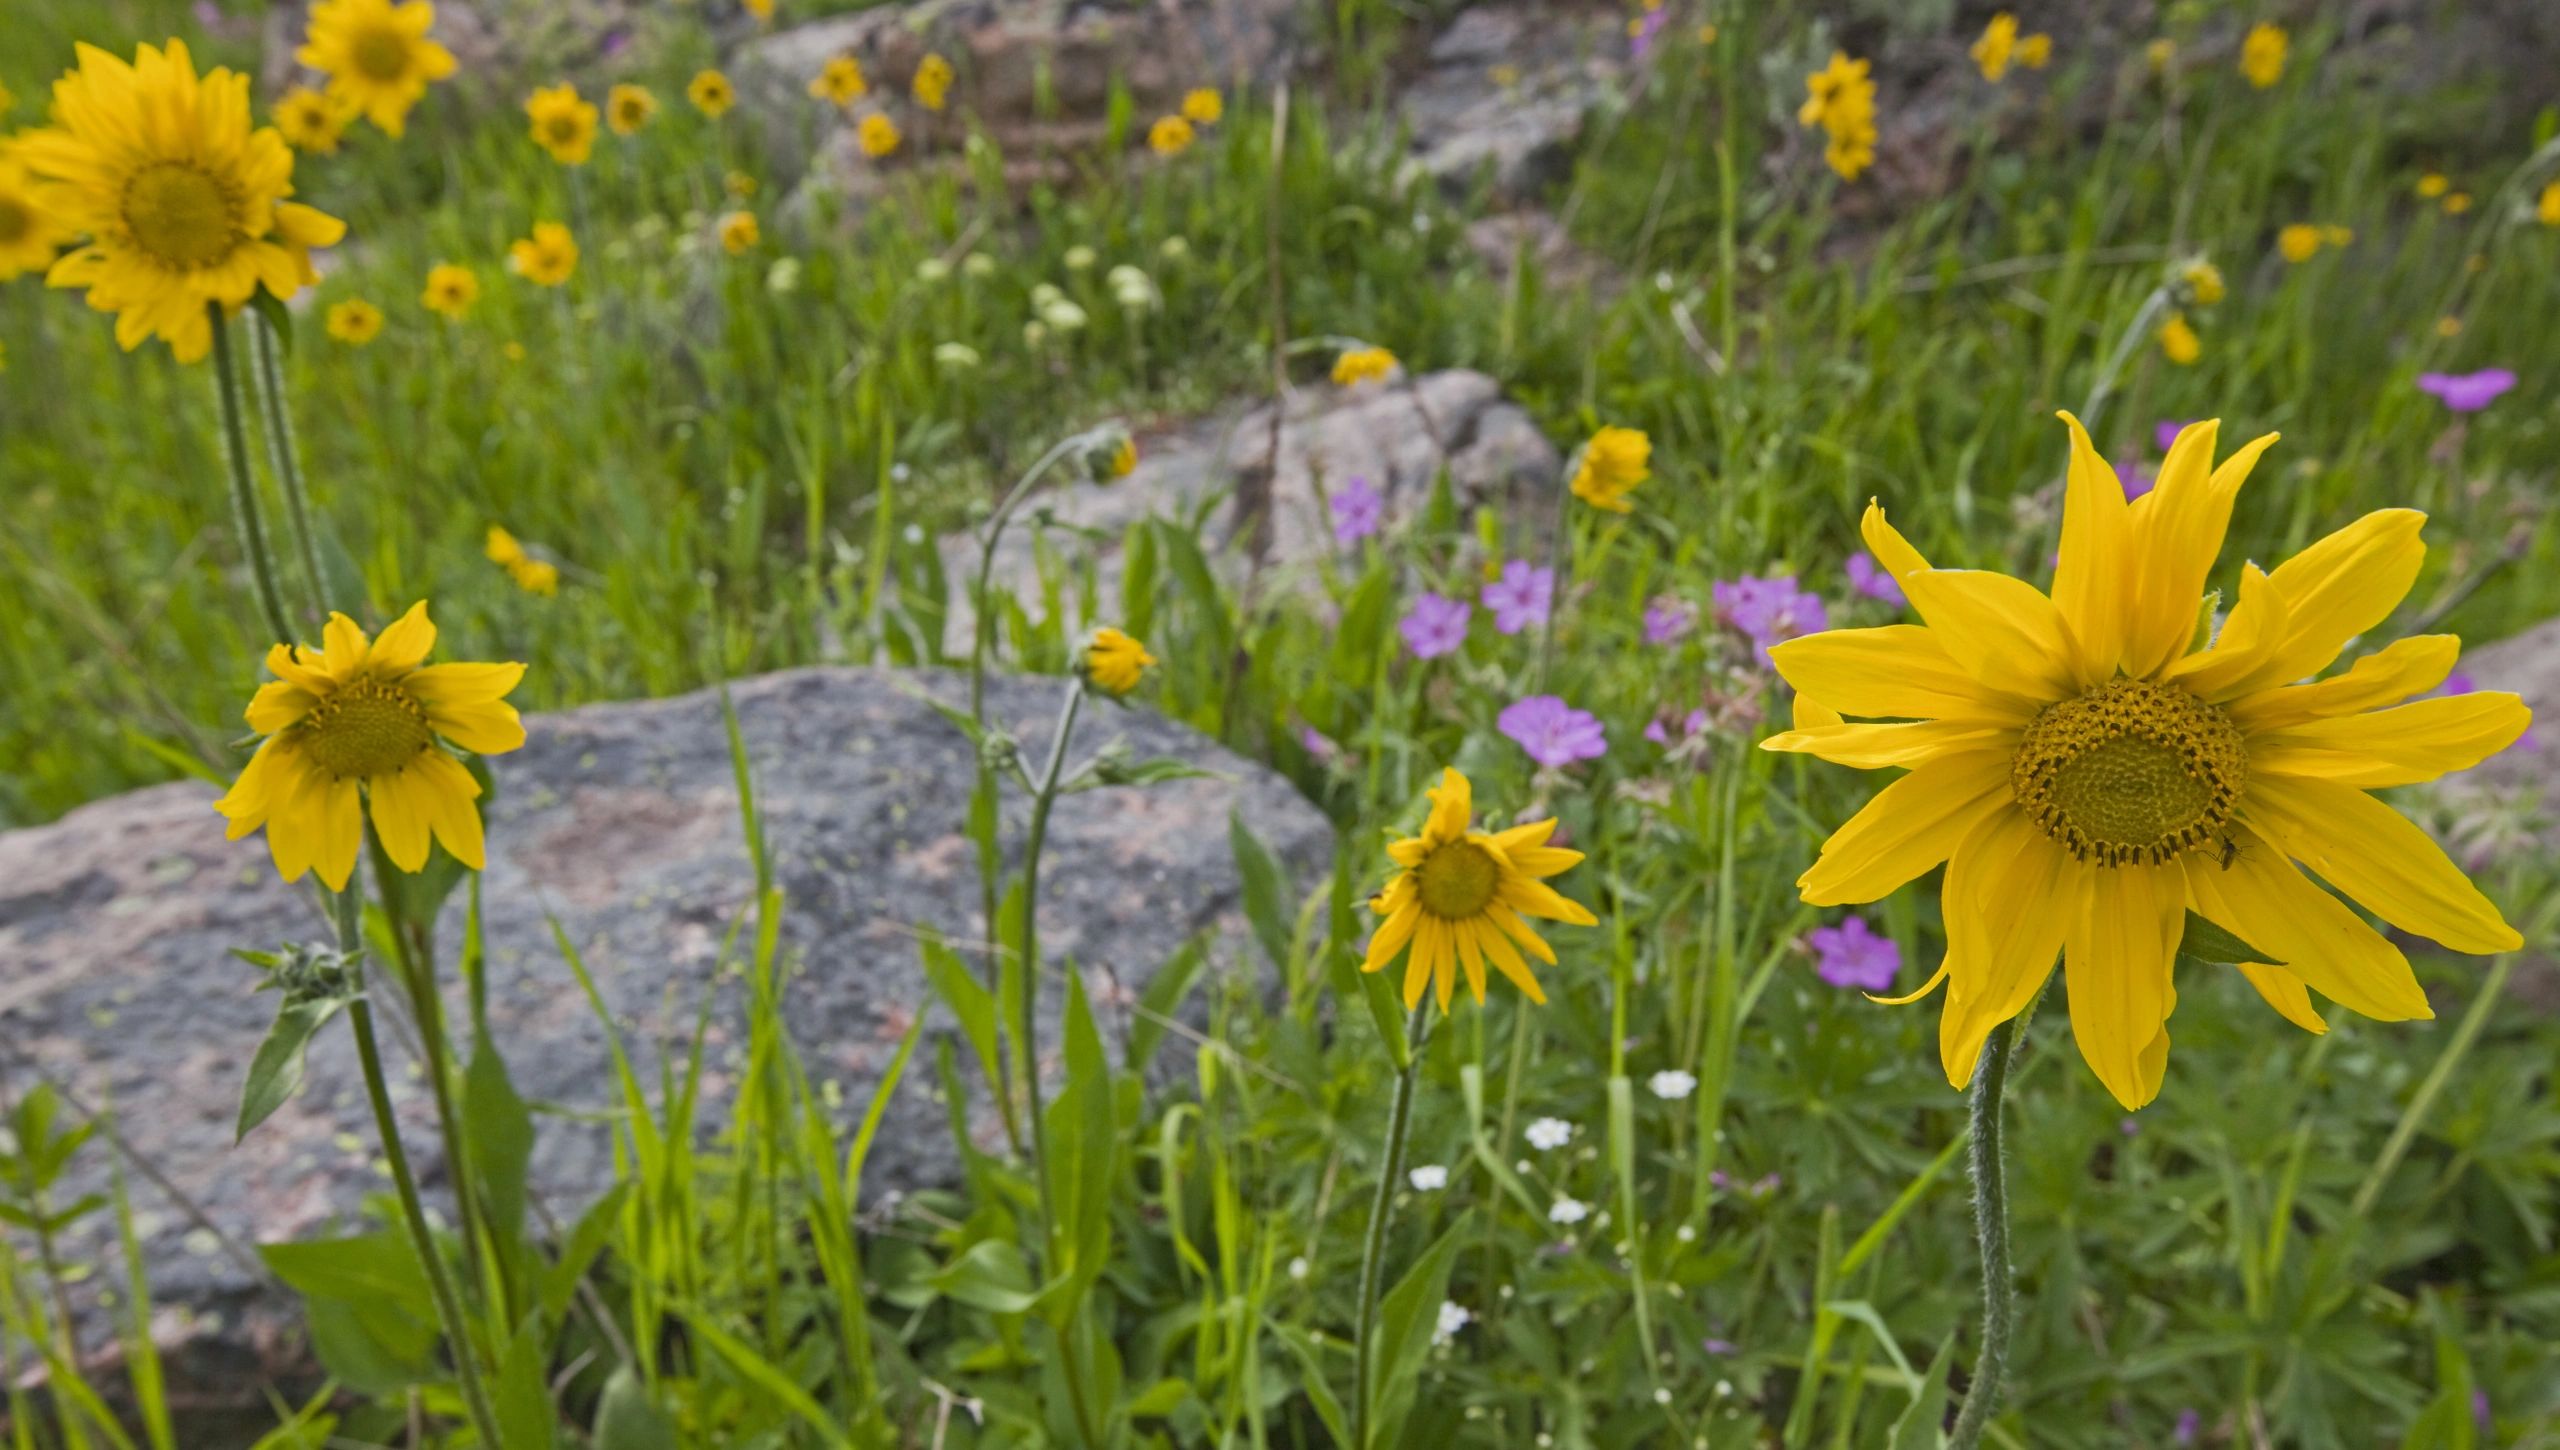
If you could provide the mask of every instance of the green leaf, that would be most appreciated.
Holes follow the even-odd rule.
[[[564,1314],[579,1282],[612,1239],[618,1215],[634,1186],[630,1179],[620,1181],[586,1210],[559,1247],[555,1261],[543,1273],[540,1298],[544,1311],[556,1320]]]
[[[939,935],[928,932],[919,939],[922,962],[929,984],[949,1008],[979,1064],[991,1091],[1002,1094],[1003,1086],[998,1044],[998,1018],[996,997],[980,982],[961,958],[947,946]]]
[[[1239,812],[1230,811],[1230,843],[1241,878],[1243,910],[1257,940],[1273,965],[1285,974],[1289,961],[1291,888],[1285,865],[1264,845]]]
[[[982,1239],[931,1276],[928,1282],[944,1295],[966,1305],[1000,1314],[1020,1314],[1028,1311],[1036,1301],[1029,1270],[1017,1245],[1002,1239]]]
[[[1335,1446],[1347,1446],[1351,1439],[1348,1417],[1326,1374],[1319,1349],[1303,1330],[1274,1320],[1267,1324],[1295,1354],[1305,1370],[1302,1385]]]
[[[1944,1442],[1943,1430],[1947,1405],[1947,1375],[1952,1356],[1953,1342],[1952,1336],[1937,1352],[1909,1404],[1891,1426],[1889,1450],[1939,1450]]]
[[[1190,1382],[1176,1378],[1167,1378],[1160,1380],[1127,1403],[1126,1412],[1132,1418],[1144,1417],[1161,1418],[1169,1416],[1193,1395]]]
[[[628,1365],[615,1369],[602,1394],[593,1431],[594,1450],[677,1450],[680,1444],[675,1424],[651,1399],[646,1388]]]
[[[1058,1253],[1052,1271],[1060,1281],[1052,1286],[1051,1321],[1058,1324],[1107,1266],[1110,1237],[1110,1205],[1116,1175],[1118,1140],[1111,1070],[1092,1016],[1080,973],[1070,964],[1063,974],[1067,987],[1064,1027],[1065,1084],[1046,1114],[1048,1168],[1052,1201],[1057,1215]]]
[[[558,1416],[548,1390],[549,1347],[538,1316],[529,1316],[507,1347],[491,1395],[504,1450],[551,1450]]]
[[[250,304],[260,321],[271,333],[277,344],[279,356],[288,358],[292,355],[294,339],[293,318],[285,302],[261,285],[251,294]]]
[[[1453,1263],[1470,1228],[1472,1213],[1461,1213],[1383,1298],[1378,1321],[1378,1353],[1373,1355],[1376,1395],[1372,1431],[1374,1445],[1397,1446],[1406,1443],[1401,1433],[1438,1320]]]
[[[1194,936],[1160,967],[1142,994],[1129,1029],[1125,1061],[1130,1071],[1142,1073],[1149,1067],[1169,1024],[1201,975],[1207,960],[1205,936]]]
[[[235,1131],[235,1143],[242,1140],[293,1096],[305,1079],[306,1049],[316,1033],[344,1004],[332,998],[282,1006],[254,1055],[243,1087]]]
[[[2217,965],[2233,965],[2247,963],[2279,966],[2286,965],[2282,960],[2257,948],[2190,909],[2186,914],[2185,928],[2178,954],[2199,962]]]
[[[484,1037],[477,1039],[464,1077],[462,1107],[467,1154],[500,1234],[511,1239],[521,1236],[526,1212],[528,1170],[536,1139],[530,1111],[514,1087],[496,1044]]]

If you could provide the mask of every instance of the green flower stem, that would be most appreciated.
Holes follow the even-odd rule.
[[[1015,1060],[1027,1109],[1033,1168],[1040,1207],[1040,1261],[1044,1275],[1055,1259],[1058,1218],[1048,1166],[1040,1089],[1036,1007],[1040,972],[1037,931],[1039,869],[1051,811],[1058,794],[1071,737],[1086,693],[1081,676],[1071,676],[1047,759],[1035,793],[1025,846],[1019,1006]],[[1085,1381],[1074,1331],[1062,1325],[1057,1333],[1066,1358],[1064,1378],[1077,1424],[1088,1446],[1104,1444],[1085,1395]]]
[[[219,304],[208,304],[215,357],[215,371],[232,511],[242,550],[249,563],[261,609],[273,642],[290,644],[296,639],[278,592],[247,448],[239,365],[229,332],[229,324]]]
[[[410,1161],[404,1148],[391,1100],[369,1001],[358,994],[347,1009],[378,1134],[392,1172],[406,1226],[427,1277],[440,1324],[451,1350],[463,1398],[480,1443],[492,1450],[502,1450],[497,1421],[481,1379],[477,1357],[450,1274],[429,1227]],[[352,881],[348,890],[337,894],[334,902],[339,950],[351,954],[361,947],[361,899]]]
[[[1373,1345],[1385,1240],[1411,1125],[1412,1102],[1427,1040],[1427,1000],[1412,1007],[1406,1027],[1407,1063],[1398,1076],[1392,1100],[1386,1146],[1363,1247],[1356,1328],[1352,1450],[1370,1450]]]
[[[1969,1155],[1974,1191],[1974,1210],[1983,1276],[1984,1309],[1979,1352],[1970,1383],[1949,1438],[1950,1450],[1976,1450],[1998,1402],[2006,1376],[2015,1296],[2010,1256],[2008,1214],[2003,1164],[2001,1107],[2018,1028],[2014,1019],[1991,1032],[1979,1060],[1970,1097],[1971,1126]]]
[[[278,342],[272,327],[261,317],[249,322],[256,388],[271,468],[283,491],[288,521],[309,592],[314,623],[328,615],[328,585],[322,570],[299,459],[298,446],[284,396]]]
[[[1050,469],[1074,449],[1090,440],[1086,434],[1077,434],[1055,444],[1033,463],[998,505],[985,527],[971,593],[975,613],[970,666],[970,714],[977,723],[984,725],[985,656],[992,641],[993,620],[987,597],[995,552],[1012,515]],[[992,931],[993,917],[990,911],[989,924]]]

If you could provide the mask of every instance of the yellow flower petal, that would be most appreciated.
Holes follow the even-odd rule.
[[[2302,979],[2285,968],[2257,964],[2241,963],[2236,968],[2267,1003],[2288,1020],[2314,1034],[2325,1034],[2328,1026],[2313,1003]]]
[[[2512,951],[2521,945],[2521,937],[2424,831],[2385,804],[2354,788],[2295,777],[2272,776],[2252,781],[2242,805],[2244,818],[2332,885],[2391,924],[2460,951],[2480,953]]]
[[[412,874],[423,870],[428,860],[434,802],[423,771],[411,769],[376,779],[370,787],[370,816],[386,856],[401,870]]]
[[[1905,624],[1872,628],[1831,630],[1782,642],[1772,647],[1771,658],[1780,675],[1797,691],[1799,700],[1817,699],[1825,710],[1843,715],[1880,718],[1996,720],[2023,725],[2040,703],[2031,697],[1992,690],[1958,665],[1929,627]]]
[[[1409,893],[1405,900],[1393,907],[1372,937],[1361,968],[1365,974],[1383,970],[1411,940],[1423,914],[1417,899]]]
[[[2393,704],[2442,685],[2459,657],[2459,639],[2449,635],[2407,637],[2356,661],[2345,674],[2316,683],[2280,685],[2240,697],[2225,707],[2234,724],[2247,733],[2275,730],[2315,720],[2350,715]]]
[[[1956,664],[1991,691],[2048,701],[2079,692],[2079,651],[2052,600],[2032,585],[2011,576],[1980,570],[1923,570],[1906,575],[1900,582],[1915,609]]]
[[[368,658],[369,665],[379,675],[405,675],[419,666],[435,643],[437,630],[428,617],[426,602],[422,600],[414,603],[397,621],[386,627],[372,645]]]
[[[305,823],[312,835],[309,848],[313,866],[332,891],[345,891],[354,870],[363,840],[362,811],[358,785],[352,780],[321,781],[316,777],[305,793],[310,797],[305,804]],[[271,822],[270,837],[275,833]]]
[[[2204,856],[2189,856],[2184,863],[2190,900],[2197,912],[2280,962],[2285,970],[2333,1001],[2371,1019],[2393,1021],[2430,1018],[2434,1014],[2403,953],[2335,897],[2306,878],[2272,840],[2242,826],[2233,836],[2238,849],[2228,868]],[[2269,1001],[2285,1012],[2285,1002]]]
[[[1817,861],[1797,882],[1804,901],[1817,907],[1874,901],[1947,860],[1983,815],[2012,801],[2009,753],[1994,751],[1942,756],[1890,784],[1828,839]]]
[[[344,613],[332,613],[324,631],[323,667],[335,680],[344,681],[352,678],[362,670],[369,652],[368,640],[362,629]]]
[[[1925,557],[1890,524],[1879,501],[1872,498],[1861,519],[1861,536],[1869,551],[1886,571],[1898,581],[1905,575],[1931,567]]]
[[[2067,478],[2059,556],[2054,576],[2053,599],[2080,648],[2083,682],[2094,684],[2112,677],[2123,657],[2127,624],[2126,609],[2134,594],[2131,570],[2136,539],[2123,486],[2114,468],[2096,451],[2080,421],[2073,414],[2062,412],[2071,437],[2071,460]]]
[[[461,763],[440,752],[430,752],[417,767],[425,781],[423,792],[431,809],[430,820],[435,836],[458,862],[473,870],[485,869],[484,829],[477,802],[482,790],[479,783]]]
[[[1539,982],[1517,948],[1506,933],[1494,926],[1489,925],[1480,929],[1479,938],[1482,948],[1498,970],[1533,1002],[1543,1005],[1547,999]]]
[[[2312,777],[2364,790],[2419,783],[2470,767],[2512,745],[2531,723],[2532,715],[2517,695],[2501,692],[2480,692],[2431,699],[2365,714],[2322,720],[2255,736],[2248,742],[2252,772]]]
[[[2392,509],[2373,512],[2314,543],[2275,569],[2269,578],[2286,599],[2289,617],[2285,638],[2270,654],[2266,663],[2232,688],[2235,695],[2299,680],[2326,668],[2352,639],[2386,620],[2414,583],[2425,554],[2419,531],[2425,516],[2413,510]]]
[[[2244,565],[2239,600],[2208,649],[2182,657],[2163,672],[2162,678],[2184,685],[2189,691],[2205,699],[2224,699],[2236,688],[2255,676],[2285,640],[2291,619],[2290,606],[2269,577],[2253,563]]]
[[[2107,867],[2091,872],[2091,888],[2066,943],[2066,988],[2074,1037],[2091,1068],[2121,1105],[2130,1110],[2142,1108],[2157,1094],[2165,1061],[2164,1025],[2176,1006],[2171,964],[2183,929],[2185,890],[2177,867]]]
[[[1945,752],[2015,745],[2016,728],[1990,722],[1963,720],[1926,720],[1917,722],[1842,724],[1790,731],[1769,738],[1761,748],[1773,751],[1810,754],[1828,762],[1860,769],[1916,766]]]
[[[1941,1060],[1951,1085],[1961,1088],[1969,1084],[1988,1033],[2023,1010],[2051,972],[2077,910],[2089,889],[2091,871],[2046,837],[2023,812],[2011,809],[1992,811],[1958,848],[1949,865],[1941,900],[1948,941],[1946,964],[1951,983],[1941,1019]]]
[[[1442,781],[1428,792],[1433,805],[1424,827],[1422,839],[1432,845],[1441,845],[1465,836],[1473,813],[1470,781],[1453,768],[1444,768]]]

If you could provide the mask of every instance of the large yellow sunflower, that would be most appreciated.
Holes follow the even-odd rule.
[[[329,95],[394,137],[403,135],[406,117],[431,83],[448,77],[456,70],[455,56],[427,35],[434,22],[434,6],[426,0],[395,4],[390,0],[321,0],[311,9],[306,43],[296,51],[296,60],[329,76]]]
[[[153,335],[166,340],[182,363],[200,359],[211,347],[210,302],[236,309],[262,286],[282,299],[316,280],[307,252],[343,236],[343,222],[290,200],[293,154],[275,128],[251,128],[248,78],[218,67],[199,78],[183,42],[171,40],[164,51],[144,44],[132,65],[91,46],[78,46],[79,68],[55,82],[53,126],[22,135],[14,151],[30,172],[52,183],[58,223],[90,240],[54,264],[47,277],[52,286],[85,288],[92,308],[118,313],[117,339],[129,351]]]
[[[266,737],[230,791],[217,802],[235,841],[264,826],[274,863],[289,883],[313,868],[333,890],[345,890],[362,845],[365,808],[386,855],[402,871],[424,869],[431,835],[458,861],[476,870],[485,864],[477,781],[446,745],[485,755],[513,751],[526,739],[517,711],[503,700],[525,673],[522,663],[422,664],[437,636],[422,600],[372,641],[343,613],[331,616],[321,650],[277,644],[265,661],[275,680],[260,687],[245,713],[250,726]]]
[[[2023,1010],[2062,955],[2074,1036],[2093,1071],[2128,1109],[2150,1102],[2160,1088],[2176,995],[2171,972],[2189,909],[2267,955],[2239,970],[2280,1014],[2312,1032],[2326,1030],[2309,992],[2381,1021],[2433,1015],[2403,954],[2300,866],[2391,925],[2469,953],[2514,950],[2521,938],[2421,829],[2366,792],[2462,770],[2512,743],[2531,719],[2515,695],[2480,692],[2400,704],[2444,681],[2460,648],[2450,635],[2404,638],[2314,682],[2354,638],[2384,622],[2415,580],[2424,554],[2417,511],[2378,510],[2320,540],[2271,572],[2243,565],[2236,604],[2208,642],[2206,588],[2238,490],[2273,434],[2213,465],[2217,424],[2192,424],[2169,451],[2154,491],[2128,504],[2117,475],[2067,413],[2073,447],[2053,593],[1996,572],[1934,568],[1870,505],[1862,533],[1925,622],[1809,635],[1774,647],[1775,666],[1799,692],[1797,728],[1764,744],[1860,768],[1908,768],[1832,836],[1798,886],[1814,905],[1872,902],[1943,862],[1947,957],[1927,988],[1947,983],[1940,1049],[1950,1082],[1964,1085],[1991,1030]]]
[[[1549,819],[1490,834],[1472,829],[1471,785],[1452,767],[1429,793],[1433,805],[1420,836],[1391,843],[1388,856],[1401,869],[1370,905],[1384,920],[1371,939],[1362,970],[1379,972],[1411,945],[1401,991],[1408,1009],[1419,1004],[1427,985],[1434,987],[1439,1006],[1445,1013],[1453,997],[1458,967],[1464,965],[1468,988],[1480,1004],[1485,998],[1487,960],[1535,1003],[1547,1000],[1521,949],[1552,966],[1557,957],[1524,917],[1593,926],[1597,918],[1544,883],[1583,860],[1582,852],[1546,845],[1557,823]]]

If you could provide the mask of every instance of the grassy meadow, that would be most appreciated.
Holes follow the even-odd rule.
[[[280,378],[310,496],[318,580],[290,557],[274,478],[260,485],[292,584],[376,629],[428,598],[449,660],[523,660],[525,710],[665,694],[797,664],[945,665],[940,537],[986,523],[1018,476],[1065,437],[1118,422],[1135,434],[1289,387],[1328,390],[1339,338],[1496,377],[1568,453],[1605,426],[1643,431],[1651,466],[1624,514],[1559,497],[1508,518],[1453,502],[1337,548],[1303,589],[1238,590],[1193,563],[1224,531],[1147,526],[1120,624],[1155,657],[1128,695],[1287,775],[1336,825],[1334,870],[1295,882],[1240,831],[1250,970],[1173,982],[1206,1032],[1157,1035],[1144,1062],[1104,1055],[1074,977],[1025,940],[1017,874],[990,881],[1001,975],[927,958],[938,1005],[899,1058],[908,1082],[986,1076],[1047,1135],[881,1210],[789,1035],[771,891],[733,938],[755,1075],[725,1102],[629,1077],[625,1188],[562,1243],[480,1203],[442,1214],[428,1273],[396,1199],[362,1239],[427,1335],[403,1343],[317,1319],[328,1384],[279,1398],[261,1446],[1099,1446],[2494,1447],[2560,1447],[2560,1027],[2505,997],[2517,959],[2403,941],[2435,1020],[2289,1025],[2232,969],[2190,956],[2158,1100],[2131,1113],[2082,1059],[2061,989],[2027,1012],[2004,1114],[2017,1322],[1988,1427],[1946,1426],[1979,1371],[1982,1301],[1963,1094],[1939,1065],[1937,1004],[1869,1001],[1930,980],[1949,926],[1926,882],[1850,907],[1807,905],[1796,881],[1883,778],[1756,746],[1805,717],[1761,646],[1798,634],[1913,620],[1859,530],[1870,498],[1933,563],[2048,581],[2062,536],[2070,409],[2125,477],[2162,475],[2171,423],[2221,418],[2223,448],[2279,431],[2232,510],[2218,592],[2377,508],[2426,511],[2424,567],[2359,650],[2417,633],[2493,641],[2558,615],[2560,98],[2414,84],[2346,34],[2348,3],[2173,4],[2148,32],[2076,30],[2073,6],[2020,10],[2051,59],[1984,77],[1975,8],[1670,1],[1542,194],[1568,246],[1488,257],[1467,233],[1508,199],[1404,176],[1395,88],[1449,12],[1355,0],[1307,10],[1314,61],[1291,80],[1203,75],[1224,113],[1170,156],[1146,141],[1170,101],[1115,93],[1106,140],[1011,181],[961,77],[933,125],[912,124],[868,206],[806,185],[827,104],[753,93],[715,120],[684,93],[757,25],[703,0],[635,6],[622,45],[510,57],[432,86],[398,139],[365,122],[293,164],[293,195],[348,224],[292,307]],[[231,783],[269,636],[229,504],[213,363],[140,346],[37,272],[0,284],[0,827],[174,777]],[[1464,772],[1489,830],[1552,816],[1581,862],[1550,881],[1597,925],[1544,924],[1543,1006],[1506,984],[1414,1013],[1360,968],[1392,840],[1420,835],[1444,766]],[[65,1363],[43,1211],[42,1090],[17,1079],[0,1149],[0,1442],[13,1450],[189,1445],[140,1336],[84,1370]],[[261,18],[150,0],[17,0],[0,13],[0,135],[36,126],[77,39],[122,56],[169,39],[261,77]],[[2560,868],[2517,839],[2535,800],[2449,803],[2421,784],[2384,797],[2437,833],[2533,949],[2560,915]],[[655,118],[565,167],[528,138],[524,95],[559,80],[648,87]],[[1835,49],[1874,63],[1877,162],[1844,179],[1796,110]],[[1415,648],[1421,596],[1470,601],[1518,560],[1555,569],[1553,605],[1522,629],[1475,608],[1454,648]],[[1021,1100],[1013,1012],[1043,991],[1069,1004],[1046,1110]],[[392,940],[419,905],[381,860],[342,901],[342,949]],[[434,1061],[464,1092],[463,1138],[540,1130],[493,1064]],[[1541,764],[1506,719],[1532,695],[1596,717],[1606,744]],[[995,668],[1067,675],[1082,641],[1008,615]],[[580,256],[562,287],[510,272],[509,245],[546,220],[569,225]],[[426,991],[471,955],[454,939],[376,966],[378,996]],[[2420,378],[2496,368],[2513,391],[2459,412]],[[479,300],[457,320],[421,305],[432,267],[471,267]],[[2271,84],[2242,74],[2241,34],[2264,20],[2290,36]],[[491,559],[493,525],[557,572],[535,589]],[[981,791],[1048,798],[1029,745]],[[383,314],[360,344],[324,322],[350,300]],[[910,117],[905,76],[873,75],[874,107]]]

